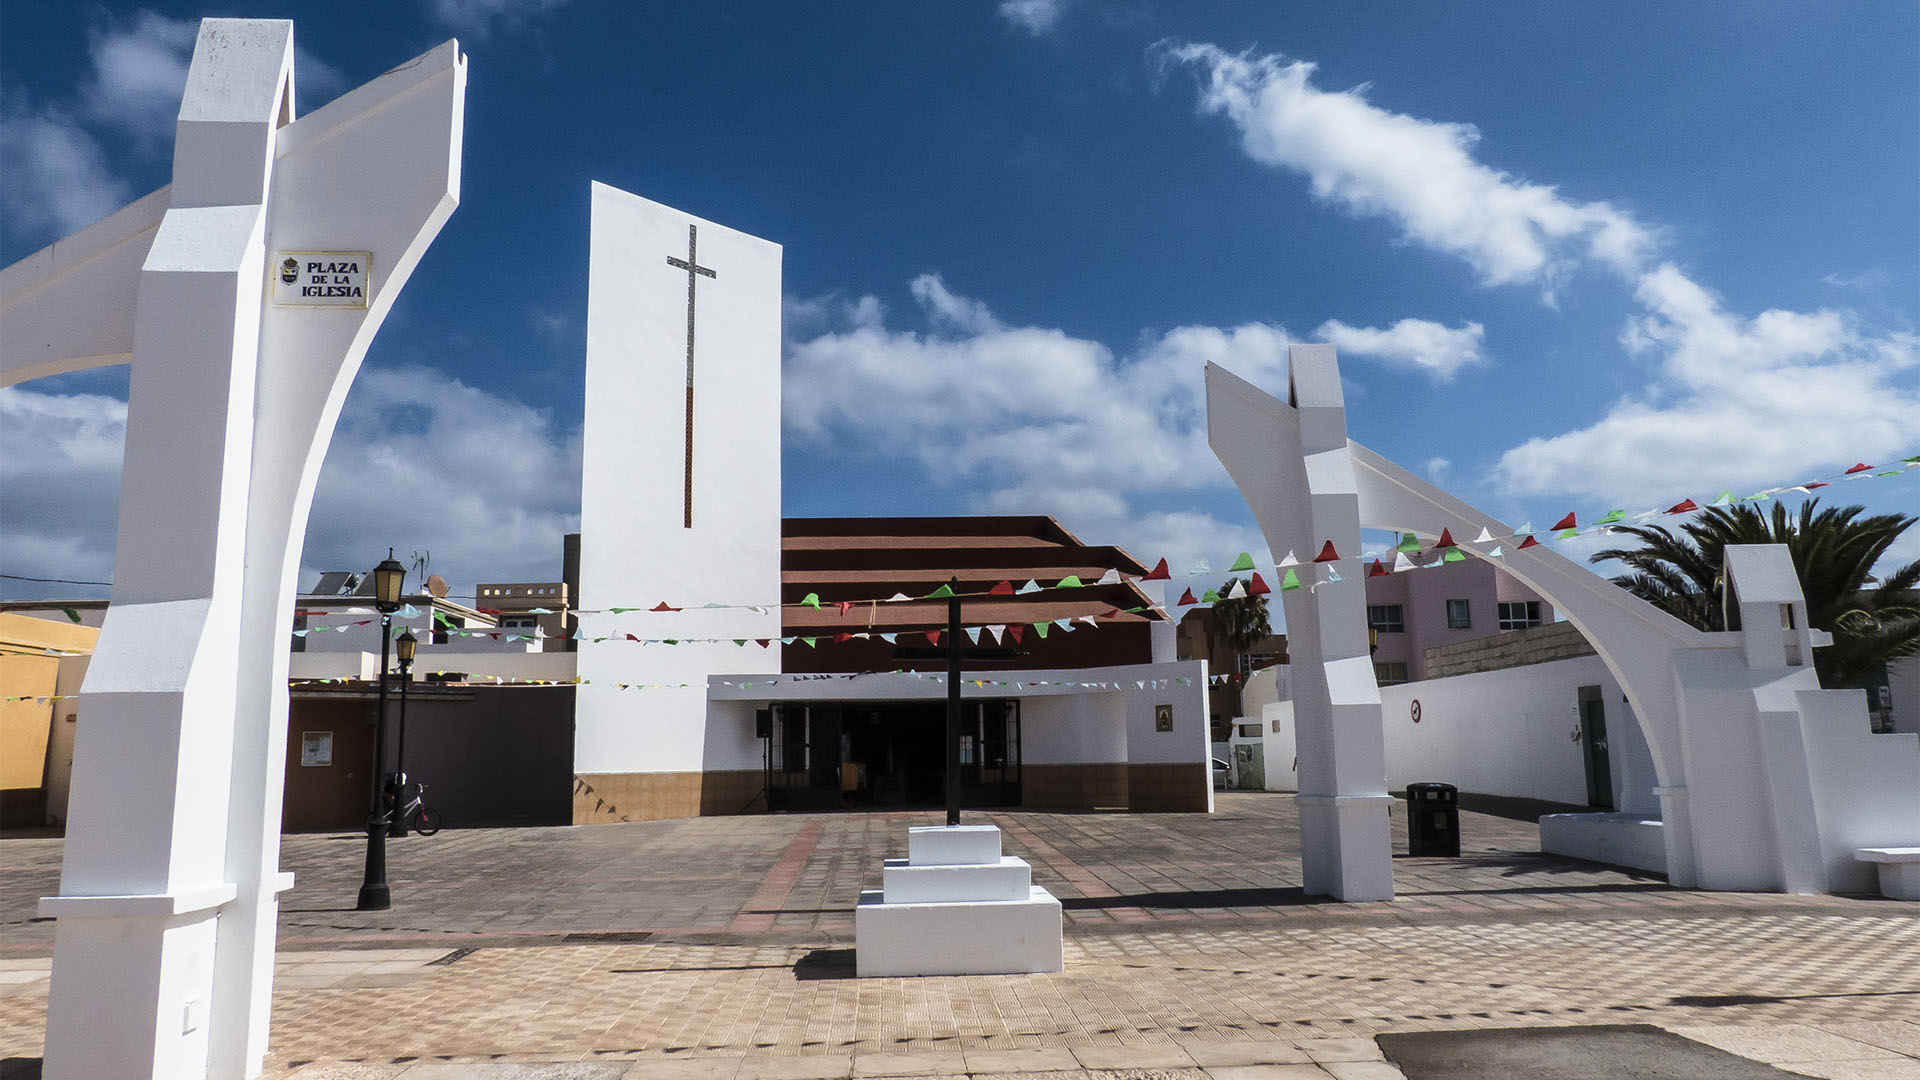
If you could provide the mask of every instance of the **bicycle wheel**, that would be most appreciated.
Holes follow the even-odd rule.
[[[438,811],[429,807],[422,806],[416,818],[415,825],[416,832],[422,836],[431,836],[437,833],[442,826],[442,819]]]

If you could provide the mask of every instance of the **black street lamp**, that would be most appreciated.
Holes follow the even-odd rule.
[[[391,907],[390,891],[386,879],[385,843],[389,818],[384,800],[384,747],[386,740],[387,677],[391,616],[399,607],[406,567],[394,559],[391,547],[389,556],[373,569],[375,606],[380,613],[381,657],[373,755],[370,808],[367,824],[368,840],[364,877],[357,901],[357,910],[384,910]]]
[[[406,795],[406,773],[404,767],[404,756],[407,728],[407,706],[411,667],[416,655],[417,639],[407,627],[395,641],[396,660],[401,676],[398,733],[392,792],[394,809],[388,832],[388,837],[404,837],[407,832],[405,817]]]

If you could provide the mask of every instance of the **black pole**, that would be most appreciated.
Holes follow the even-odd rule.
[[[386,879],[385,843],[388,821],[383,799],[383,752],[386,739],[387,672],[391,613],[381,612],[381,650],[378,697],[373,754],[370,809],[367,821],[368,842],[363,883],[358,896],[357,910],[385,910],[391,907],[390,891]]]
[[[403,810],[406,804],[405,785],[404,755],[407,727],[407,706],[410,677],[410,662],[403,662],[399,664],[402,679],[400,689],[400,697],[393,797],[388,833],[388,837],[403,837],[408,833]]]
[[[947,757],[946,780],[947,826],[959,825],[960,799],[961,665],[961,601],[958,594],[959,583],[956,575],[949,584],[953,594],[949,599],[947,639],[948,668],[947,675],[948,686],[946,724]]]

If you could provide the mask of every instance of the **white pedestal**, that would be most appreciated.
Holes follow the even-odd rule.
[[[883,889],[863,891],[855,918],[857,974],[862,977],[1058,972],[1063,967],[1063,915],[1060,903],[1043,887],[1032,885],[1030,867],[1023,859],[1002,855],[999,830],[992,826],[911,828],[908,860],[888,860],[883,871]]]
[[[1882,895],[1892,899],[1920,900],[1920,847],[1859,848],[1855,854],[1856,858],[1878,864],[1879,885]]]

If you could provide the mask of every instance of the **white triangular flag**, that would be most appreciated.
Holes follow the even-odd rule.
[[[1236,578],[1228,591],[1222,599],[1235,599],[1246,597],[1245,583]]]
[[[1288,551],[1284,558],[1276,564],[1276,568],[1282,568],[1298,566],[1300,562],[1292,551]]]
[[[1202,560],[1188,571],[1189,576],[1198,576],[1207,575],[1212,573],[1209,563],[1206,560]]]
[[[1501,546],[1495,545],[1486,555],[1490,558],[1498,558],[1503,557],[1504,553]]]
[[[1120,572],[1116,569],[1109,569],[1101,576],[1095,584],[1105,585],[1110,584],[1117,584],[1121,583],[1121,577]]]
[[[1065,632],[1071,632],[1073,628],[1071,620],[1067,619],[1054,619],[1055,625]]]
[[[1491,542],[1494,538],[1490,532],[1489,528],[1483,526],[1478,535],[1474,538],[1474,542],[1479,543],[1484,543]]]
[[[1414,570],[1417,566],[1409,558],[1405,552],[1398,552],[1393,567],[1393,572],[1402,572]]]
[[[968,627],[964,629],[971,642],[977,645],[980,639],[981,629],[978,627]]]
[[[892,596],[887,598],[887,602],[896,602],[907,601],[911,599],[903,593],[897,592]]]
[[[1027,583],[1016,590],[1016,595],[1023,595],[1032,593],[1042,591],[1042,587],[1034,580],[1030,579]]]
[[[1006,628],[1004,624],[996,624],[985,627],[996,645],[1001,645],[1003,635]]]
[[[883,641],[889,644],[894,644],[897,640],[897,633],[883,633],[879,635]]]

